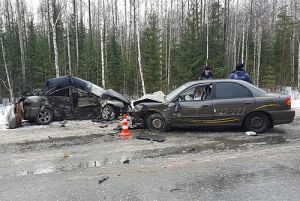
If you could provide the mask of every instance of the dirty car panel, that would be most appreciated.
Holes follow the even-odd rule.
[[[105,105],[109,105],[119,112],[127,112],[130,102],[120,94],[112,90],[106,90],[89,82],[73,76],[65,76],[63,77],[48,79],[45,85],[45,89],[40,91],[36,94],[27,96],[24,101],[24,119],[34,122],[41,114],[42,109],[50,110],[46,113],[52,117],[50,119],[58,120],[67,119],[84,119],[101,118],[101,110]]]
[[[140,99],[133,103],[135,106],[131,113],[134,117],[134,122],[142,122],[144,125],[153,130],[159,130],[172,127],[182,127],[186,126],[190,127],[199,126],[242,126],[247,130],[251,130],[257,132],[263,132],[269,128],[271,128],[275,125],[292,122],[295,115],[295,110],[291,109],[290,96],[283,94],[269,94],[253,85],[243,81],[237,80],[203,80],[199,81],[188,82],[176,89],[166,96],[158,98],[152,94]]]

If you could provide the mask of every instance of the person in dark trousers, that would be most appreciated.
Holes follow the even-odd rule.
[[[208,65],[206,65],[203,70],[199,77],[199,80],[206,80],[213,79],[213,75],[211,71],[211,67]]]
[[[248,82],[252,84],[252,80],[248,73],[244,70],[244,64],[237,64],[236,66],[236,70],[232,71],[228,78],[230,79],[234,79],[243,80]]]

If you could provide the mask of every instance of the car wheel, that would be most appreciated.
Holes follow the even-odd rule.
[[[103,109],[102,110],[102,119],[107,121],[112,120],[116,118],[116,112],[114,107],[110,105],[105,105]]]
[[[153,113],[155,114],[151,114],[147,119],[147,126],[150,130],[155,131],[166,131],[168,130],[167,125],[167,124],[164,117],[161,114],[157,113]]]
[[[247,116],[244,122],[244,126],[246,130],[251,131],[255,131],[253,132],[259,133],[263,132],[269,128],[270,126],[270,120],[268,116],[264,113],[260,112],[254,112],[256,113],[252,113]]]
[[[52,122],[53,118],[53,112],[50,110],[46,108],[45,108],[39,112],[36,120],[37,124],[42,125],[46,125]]]

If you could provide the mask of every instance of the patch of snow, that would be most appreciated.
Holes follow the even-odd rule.
[[[291,107],[294,108],[300,108],[300,99],[296,99],[298,100],[292,100],[292,102]]]
[[[11,106],[12,105],[6,105],[0,104],[0,130],[3,130],[8,128],[9,127],[5,124],[7,124],[6,117],[7,113],[8,113]]]
[[[292,87],[285,87],[282,92],[290,95],[292,100],[291,107],[294,108],[300,108],[300,92],[296,89],[292,89]]]
[[[296,100],[300,99],[300,94],[298,90],[294,90],[290,87],[286,87],[284,91],[284,93],[286,93],[290,95],[292,100]]]

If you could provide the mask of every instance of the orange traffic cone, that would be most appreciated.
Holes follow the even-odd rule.
[[[129,132],[128,125],[127,116],[125,113],[123,116],[122,126],[122,130],[120,134],[120,136],[129,136],[132,134]]]

